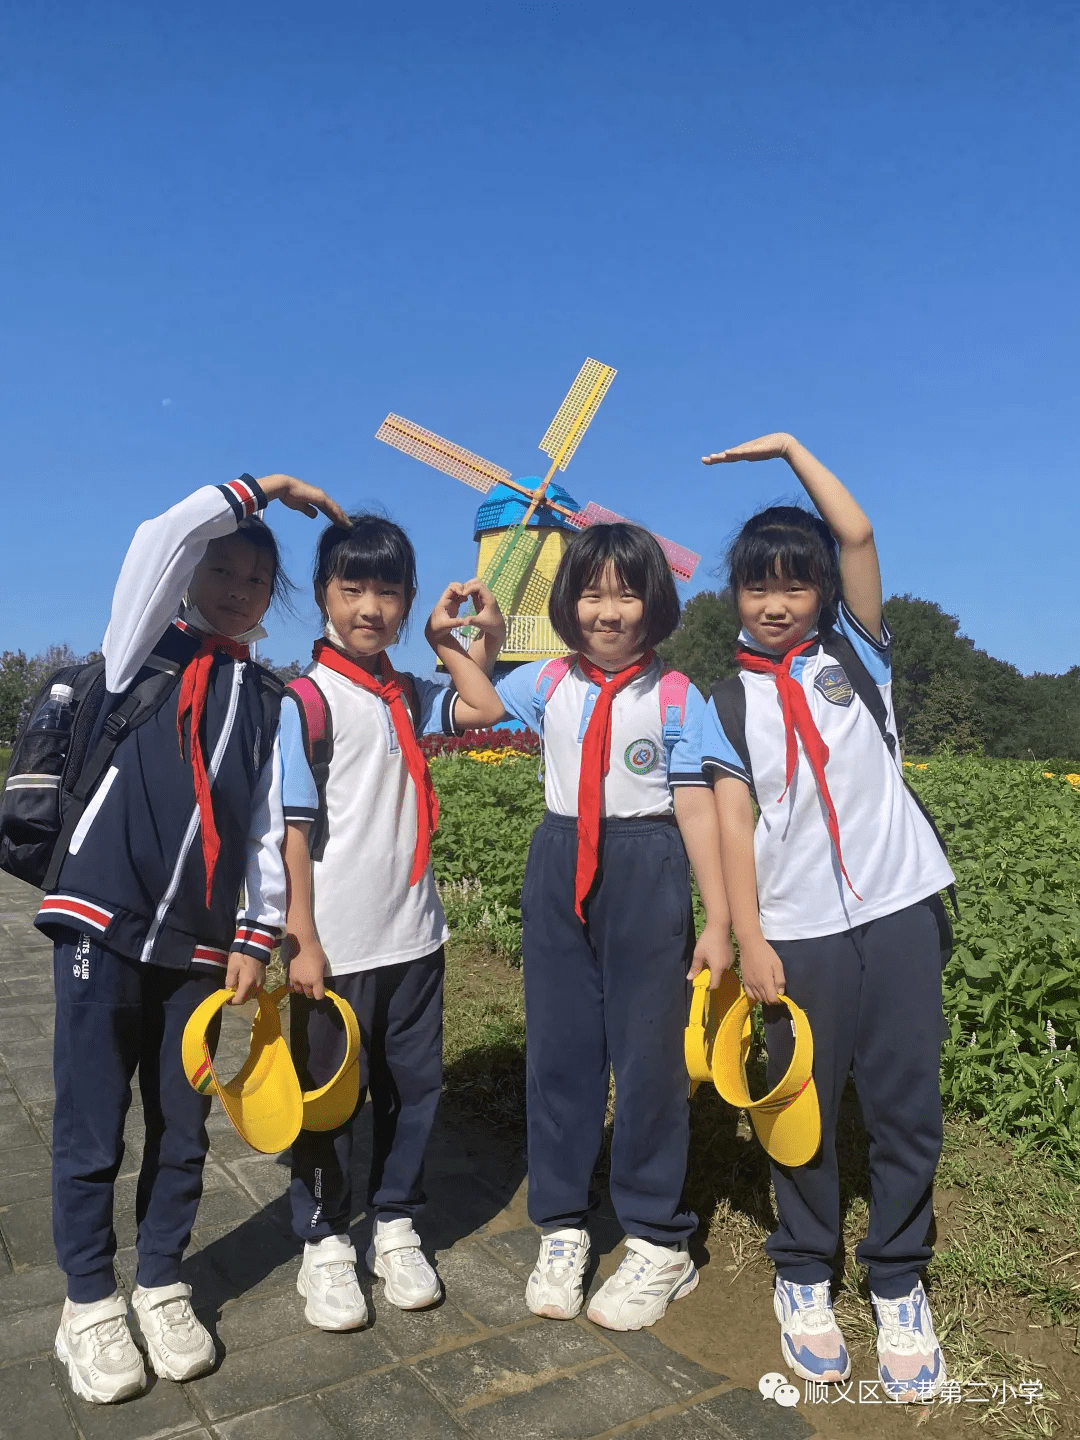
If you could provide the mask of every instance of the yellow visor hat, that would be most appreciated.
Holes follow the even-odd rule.
[[[285,986],[273,993],[258,993],[258,1011],[252,1025],[249,1056],[233,1080],[223,1084],[215,1070],[206,1033],[211,1021],[236,992],[230,989],[216,991],[199,1005],[188,1020],[182,1039],[182,1062],[189,1082],[200,1094],[217,1094],[235,1129],[253,1149],[273,1155],[289,1147],[301,1129],[330,1130],[345,1122],[354,1112],[359,1094],[359,1031],[352,1008],[329,990],[325,992],[341,1013],[346,1033],[346,1057],[331,1081],[314,1091],[302,1093],[289,1050],[282,1034],[278,1005],[287,992]]]
[[[750,1016],[754,1002],[742,991],[720,1020],[712,1048],[712,1079],[719,1094],[729,1105],[747,1110],[761,1145],[775,1162],[792,1168],[808,1163],[817,1152],[822,1140],[818,1097],[812,1076],[813,1044],[809,1022],[801,1008],[782,994],[778,999],[790,1013],[794,1034],[794,1052],[788,1070],[776,1088],[755,1102],[749,1094],[745,1066],[751,1043]]]
[[[700,1084],[711,1079],[714,1043],[720,1021],[737,999],[742,990],[737,977],[732,969],[724,970],[719,987],[714,991],[709,990],[710,972],[705,968],[694,978],[689,1019],[684,1034],[684,1056],[690,1079],[690,1095],[694,1094]]]
[[[211,994],[196,1008],[187,1022],[182,1039],[182,1062],[190,1085],[201,1094],[217,1094],[236,1130],[248,1144],[262,1153],[275,1154],[291,1145],[302,1125],[303,1113],[301,1091],[292,1060],[281,1031],[279,1012],[273,999],[264,992],[258,993],[258,1012],[252,1025],[249,1054],[237,1075],[226,1084],[220,1080],[215,1070],[206,1033],[210,1023],[236,991],[224,988]]]
[[[346,1045],[345,1055],[335,1075],[324,1085],[314,1090],[302,1092],[303,1114],[302,1128],[311,1131],[327,1131],[335,1129],[347,1122],[356,1110],[360,1088],[359,1056],[361,1048],[359,1026],[349,1002],[327,988],[324,995],[337,1009],[343,1022]],[[283,985],[269,997],[276,1006],[287,996],[288,987]]]

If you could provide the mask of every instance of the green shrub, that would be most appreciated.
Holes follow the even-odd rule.
[[[943,1052],[943,1090],[947,1103],[983,1118],[995,1130],[1052,1150],[1057,1160],[1076,1173],[1080,1118],[1080,793],[1061,777],[1046,778],[1042,764],[941,756],[922,768],[907,771],[938,822],[948,844],[961,904],[953,956],[945,974],[945,1011],[950,1031]]]
[[[497,948],[512,956],[520,955],[520,894],[530,838],[544,812],[544,791],[537,779],[538,758],[507,759],[492,765],[456,755],[431,759],[430,766],[440,803],[440,820],[432,851],[433,870],[452,926],[480,931]]]
[[[1041,764],[942,754],[905,771],[928,804],[947,841],[961,899],[954,952],[944,978],[945,1012],[950,1030],[943,1051],[943,1093],[949,1108],[974,1114],[996,1132],[1051,1151],[1056,1162],[1077,1174],[1080,1137],[1080,791],[1058,774],[1048,779]],[[433,848],[434,869],[451,925],[488,948],[516,958],[520,953],[520,893],[529,840],[545,809],[534,757],[488,765],[458,756],[431,761],[442,812]]]

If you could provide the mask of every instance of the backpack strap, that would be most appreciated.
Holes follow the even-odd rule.
[[[754,786],[752,765],[746,738],[746,695],[740,676],[736,675],[715,682],[710,693],[722,730],[738,756],[749,780],[751,793],[756,802],[756,791]]]
[[[309,850],[313,859],[321,859],[325,848],[327,833],[326,787],[333,750],[333,729],[330,708],[321,689],[310,676],[303,675],[291,680],[285,688],[296,704],[299,712],[305,753],[316,788],[318,799],[318,815],[312,826],[309,836]]]
[[[675,670],[665,668],[661,673],[658,689],[658,695],[664,745],[668,753],[669,763],[673,750],[683,733],[689,680],[687,676]]]
[[[853,646],[846,636],[836,629],[830,629],[822,635],[822,644],[841,664],[855,692],[873,718],[892,756],[896,757],[896,739],[888,727],[887,710],[877,685]]]
[[[893,759],[897,758],[896,738],[888,728],[886,707],[876,684],[851,642],[839,630],[831,629],[822,635],[822,643],[843,667],[855,693],[873,717]],[[906,790],[929,825],[943,853],[947,855],[947,847],[934,819],[916,790],[902,776]],[[955,916],[960,917],[956,888],[954,883],[947,890]]]
[[[538,720],[542,722],[546,706],[554,691],[569,672],[576,660],[576,654],[549,659],[542,667],[537,676],[533,703],[537,713]]]
[[[262,720],[260,744],[260,766],[265,765],[271,756],[280,718],[280,706],[285,686],[273,673],[260,665],[254,665],[262,708]]]
[[[41,885],[42,890],[49,891],[55,888],[75,830],[91,795],[108,767],[115,749],[125,738],[153,715],[176,686],[177,676],[170,672],[156,672],[136,686],[109,715],[102,728],[98,742],[85,758],[69,796],[65,798],[62,827],[51,854],[49,866]]]

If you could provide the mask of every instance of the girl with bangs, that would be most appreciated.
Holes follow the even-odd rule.
[[[526,1303],[535,1314],[565,1321],[580,1313],[590,1248],[588,1217],[599,1201],[590,1184],[603,1139],[611,1071],[617,1088],[610,1168],[610,1198],[626,1236],[626,1256],[589,1302],[588,1319],[620,1332],[652,1325],[699,1281],[688,1247],[698,1219],[682,1202],[689,1136],[688,1086],[682,1047],[690,979],[708,966],[713,989],[732,960],[714,807],[701,764],[702,696],[685,677],[667,670],[654,648],[675,630],[681,609],[669,565],[655,537],[634,524],[594,525],[572,538],[557,571],[548,608],[553,626],[572,653],[566,661],[525,663],[496,685],[506,712],[543,737],[547,812],[531,843],[522,892],[522,934],[527,1047],[528,1211],[541,1233],[539,1256],[526,1288]],[[700,940],[694,936],[688,854],[708,916]]]
[[[819,513],[795,507],[768,508],[747,521],[729,553],[730,584],[741,622],[738,679],[715,686],[703,726],[704,768],[713,776],[725,879],[746,993],[764,1005],[770,1089],[784,1076],[792,1056],[791,1020],[777,996],[786,995],[807,1013],[814,1041],[814,1079],[821,1111],[822,1147],[813,1161],[798,1167],[771,1165],[779,1224],[765,1246],[777,1269],[773,1308],[781,1327],[783,1362],[808,1381],[841,1382],[850,1375],[850,1358],[831,1306],[830,1281],[840,1238],[840,1202],[835,1142],[840,1096],[852,1070],[870,1143],[871,1208],[868,1232],[855,1254],[868,1271],[877,1335],[879,1377],[890,1400],[930,1400],[945,1385],[946,1371],[919,1273],[931,1259],[932,1184],[943,1138],[939,1070],[943,1029],[941,971],[951,934],[939,892],[954,881],[941,844],[903,779],[891,695],[891,636],[883,618],[881,581],[872,524],[839,480],[790,435],[775,433],[704,458],[706,464],[785,459]]]
[[[448,932],[428,858],[439,809],[418,736],[450,731],[452,711],[463,727],[492,724],[503,709],[487,677],[453,637],[459,608],[471,596],[479,613],[469,619],[498,648],[506,629],[491,592],[477,580],[448,586],[427,623],[426,637],[452,677],[454,690],[394,669],[386,652],[403,634],[416,592],[416,558],[405,531],[381,516],[361,514],[323,531],[312,577],[325,628],[305,677],[293,684],[280,718],[290,948],[291,1050],[305,1091],[328,1083],[340,1064],[345,1042],[340,1017],[323,992],[331,988],[351,1005],[361,1029],[361,1090],[353,1116],[333,1132],[301,1131],[292,1147],[291,1201],[294,1232],[306,1243],[297,1285],[309,1323],[324,1330],[348,1330],[367,1323],[367,1307],[355,1274],[356,1252],[348,1236],[352,1199],[350,1172],[355,1118],[370,1086],[374,1145],[366,1201],[374,1223],[366,1267],[385,1282],[386,1300],[403,1309],[421,1309],[439,1300],[442,1284],[423,1252],[413,1223],[423,1204],[423,1160],[441,1089],[444,945]],[[304,685],[321,709],[329,753],[315,766],[302,696]]]

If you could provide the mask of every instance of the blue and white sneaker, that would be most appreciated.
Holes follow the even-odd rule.
[[[935,1332],[926,1294],[920,1280],[908,1295],[894,1299],[886,1299],[870,1293],[878,1330],[877,1345],[880,1379],[891,1400],[901,1402],[929,1401],[940,1392],[947,1379],[946,1365]]]
[[[777,1277],[774,1294],[774,1312],[781,1326],[781,1342],[784,1361],[800,1377],[810,1381],[839,1382],[846,1380],[850,1374],[851,1364],[844,1337],[837,1324],[831,1302],[829,1281],[812,1284],[800,1284]]]

